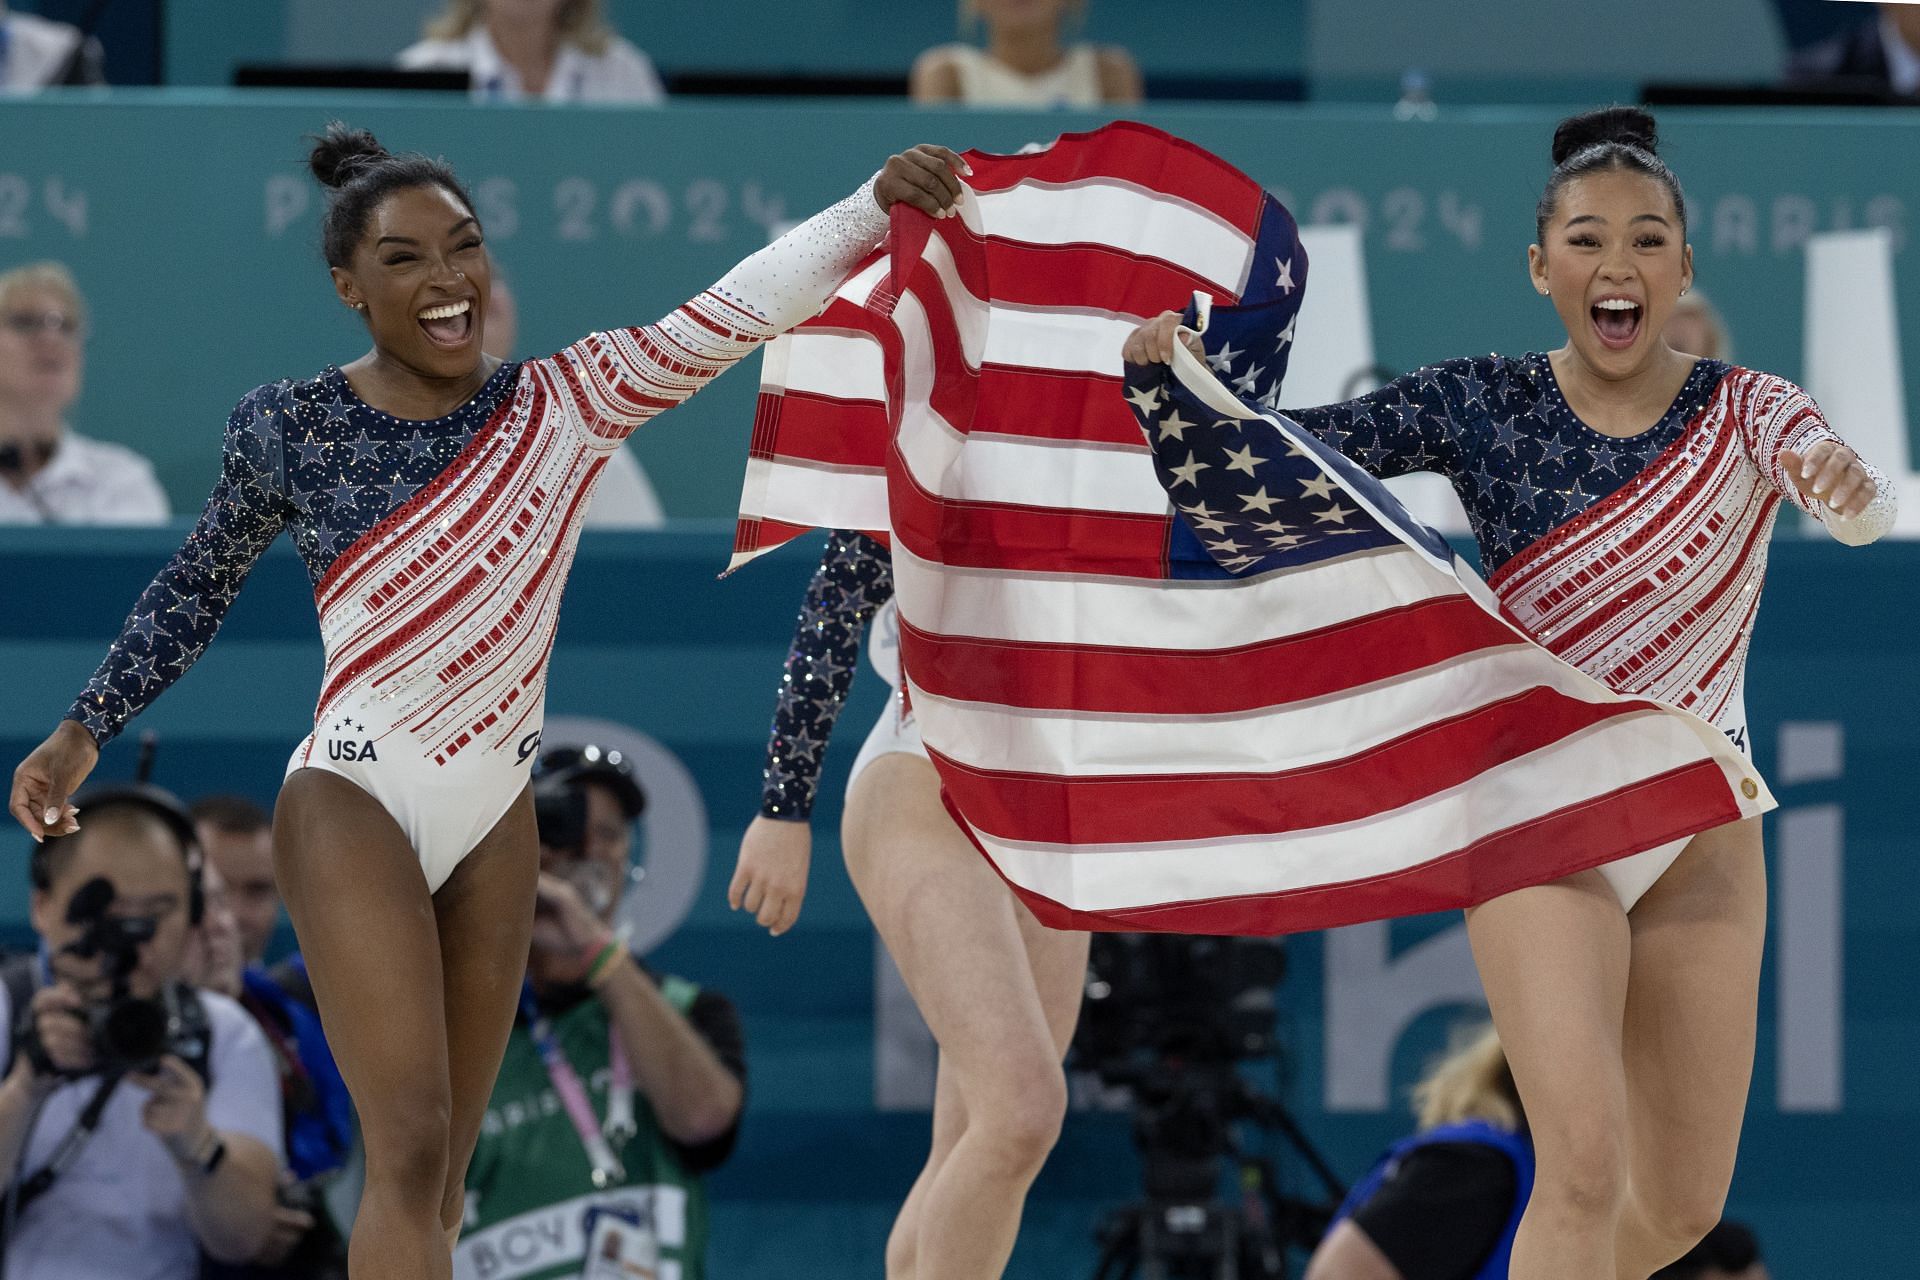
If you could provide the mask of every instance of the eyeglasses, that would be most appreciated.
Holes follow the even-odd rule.
[[[44,312],[10,312],[0,317],[0,326],[23,338],[31,338],[42,333],[54,333],[71,340],[78,340],[86,335],[85,323],[77,317],[52,310]]]

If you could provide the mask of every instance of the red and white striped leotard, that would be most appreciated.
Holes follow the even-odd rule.
[[[1770,537],[1782,496],[1820,520],[1837,540],[1854,546],[1873,541],[1891,527],[1895,497],[1884,476],[1874,472],[1879,492],[1869,510],[1850,522],[1805,499],[1787,475],[1780,455],[1788,449],[1802,455],[1820,440],[1837,440],[1809,395],[1784,379],[1742,368],[1731,369],[1678,438],[1621,488],[1523,549],[1500,567],[1489,583],[1518,623],[1552,652],[1619,691],[1647,696],[1698,714],[1727,730],[1745,750],[1744,667],[1764,580]]]
[[[438,888],[523,791],[542,725],[547,666],[564,586],[588,503],[605,461],[637,426],[681,402],[768,340],[815,314],[851,268],[885,237],[888,221],[864,183],[858,191],[741,263],[722,280],[654,325],[592,334],[556,355],[502,368],[464,409],[431,423],[400,422],[361,404],[337,369],[309,382],[271,384],[250,394],[229,422],[221,482],[186,544],[143,595],[108,657],[69,713],[103,743],[185,671],[205,648],[253,563],[284,527],[291,532],[312,573],[326,660],[314,731],[294,752],[288,769],[323,768],[347,778],[379,800],[414,844],[430,891]]]

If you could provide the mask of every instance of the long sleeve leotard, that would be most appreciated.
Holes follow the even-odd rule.
[[[863,632],[877,610],[893,596],[891,561],[885,548],[864,534],[836,531],[829,534],[825,553],[809,584],[783,671],[763,776],[761,814],[774,818],[804,821],[812,812],[824,752],[852,684],[860,653]]]
[[[1341,404],[1283,412],[1381,478],[1431,470],[1447,476],[1470,516],[1490,583],[1516,620],[1545,646],[1620,691],[1656,697],[1715,721],[1738,708],[1745,657],[1766,563],[1767,540],[1782,497],[1792,502],[1849,545],[1873,541],[1891,526],[1895,499],[1886,477],[1874,471],[1880,494],[1862,516],[1846,521],[1803,497],[1787,475],[1780,455],[1838,439],[1806,392],[1781,378],[1713,361],[1699,361],[1670,408],[1651,429],[1629,438],[1610,437],[1583,424],[1565,403],[1545,353],[1452,360],[1409,373],[1370,395]],[[1208,341],[1210,365],[1229,378],[1236,353]],[[1252,545],[1265,545],[1250,522],[1244,530]],[[1252,484],[1277,481],[1255,471]]]
[[[120,635],[68,715],[105,744],[204,653],[255,562],[283,529],[290,531],[314,584],[328,658],[318,720],[336,711],[358,724],[371,700],[385,705],[378,729],[414,735],[427,755],[443,762],[478,738],[495,749],[537,710],[562,586],[591,486],[607,456],[635,427],[686,399],[761,343],[814,314],[847,271],[884,237],[888,221],[864,182],[859,190],[741,263],[722,280],[654,324],[592,334],[553,356],[500,367],[470,402],[436,421],[401,421],[363,404],[339,370],[258,387],[241,401],[227,423],[220,479],[188,539],[141,596]]]

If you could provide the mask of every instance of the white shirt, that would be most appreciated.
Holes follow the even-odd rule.
[[[79,28],[44,19],[36,15],[8,11],[0,14],[0,50],[5,54],[0,60],[0,91],[29,91],[44,87],[59,74],[73,53],[80,38]]]
[[[34,1280],[194,1280],[200,1273],[200,1247],[187,1221],[183,1175],[158,1138],[145,1128],[140,1114],[149,1092],[123,1081],[108,1102],[98,1129],[46,1194],[26,1208],[6,1243],[6,1275]],[[236,1002],[218,994],[201,992],[211,1028],[209,1122],[218,1131],[255,1138],[282,1158],[281,1097],[274,1058],[262,1031]],[[28,1177],[46,1164],[98,1087],[97,1077],[63,1085],[50,1096],[40,1112],[20,1169]],[[0,988],[0,1026],[12,1026],[8,997]]]
[[[7,478],[0,478],[0,524],[139,525],[164,524],[170,517],[170,507],[149,462],[131,449],[65,431],[52,459],[20,490]]]
[[[1880,32],[1888,66],[1890,87],[1896,93],[1909,96],[1920,95],[1920,52],[1907,45],[1890,17],[1883,14],[1880,19]]]
[[[615,35],[601,54],[591,54],[569,43],[559,49],[542,98],[547,102],[582,101],[656,104],[665,100],[664,88],[649,58],[629,41]],[[467,69],[472,76],[472,96],[484,100],[524,100],[528,95],[516,70],[503,59],[483,24],[477,24],[466,37],[456,40],[423,40],[400,52],[398,66],[409,69]]]

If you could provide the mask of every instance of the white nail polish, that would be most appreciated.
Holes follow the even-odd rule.
[[[44,825],[51,826],[59,819],[59,811],[56,807],[49,806],[45,811],[43,819]]]

